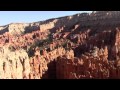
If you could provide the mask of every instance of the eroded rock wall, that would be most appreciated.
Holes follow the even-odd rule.
[[[14,79],[49,79],[53,78],[62,79],[68,79],[97,78],[101,79],[116,78],[120,78],[120,67],[119,69],[120,63],[120,30],[119,26],[120,20],[119,15],[120,17],[120,12],[114,11],[103,11],[99,12],[94,12],[90,14],[86,13],[78,14],[72,16],[68,16],[54,19],[49,19],[49,20],[32,23],[26,24],[18,23],[8,24],[10,25],[4,27],[0,27],[0,34],[2,33],[2,35],[0,35],[0,70],[0,78],[7,79],[5,78]]]
[[[64,56],[68,58],[69,60],[69,58],[73,58],[74,57],[74,53],[73,50],[68,50],[67,52],[64,48],[60,47],[62,48],[59,48],[47,53],[46,51],[46,54],[42,55],[39,54],[39,53],[35,55],[35,56],[30,59],[31,72],[33,73],[30,73],[30,79],[36,79],[36,78],[40,79],[41,78],[49,79],[53,76],[50,76],[50,73],[53,72],[54,76],[56,76],[56,71],[54,71],[56,67],[57,58],[60,57]],[[49,71],[48,69],[51,69],[52,68],[52,72],[51,70]]]
[[[118,60],[114,62],[115,61],[108,61],[108,51],[107,47],[103,48],[99,49],[101,50],[96,50],[96,52],[92,53],[86,53],[80,57],[78,58],[67,59],[66,57],[59,58],[57,61],[56,68],[56,75],[58,79],[91,79],[89,78],[98,79],[112,79],[112,78],[116,79],[120,79],[120,70],[119,63],[120,61]]]
[[[28,54],[23,50],[21,50],[13,52],[8,49],[8,47],[3,47],[1,48],[0,49],[0,78],[3,79],[21,79],[26,78],[24,79],[29,79],[30,67]]]

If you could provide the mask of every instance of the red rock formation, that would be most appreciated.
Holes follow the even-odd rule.
[[[0,78],[10,78],[19,79],[17,78],[26,79],[40,79],[46,78],[69,79],[74,79],[97,78],[101,79],[114,78],[120,78],[120,67],[119,69],[120,63],[120,34],[119,23],[120,23],[119,19],[120,12],[108,11],[103,11],[101,12],[94,12],[90,14],[85,13],[81,14],[77,14],[72,16],[63,17],[55,19],[46,20],[46,21],[39,22],[28,24],[10,24],[8,27],[4,27],[4,29],[8,29],[9,32],[6,32],[1,35],[0,36],[0,51],[1,55],[0,57],[1,61],[0,66],[1,66],[0,71]],[[18,27],[25,26],[24,28],[21,28],[22,32],[22,35],[20,30],[17,30],[17,25],[19,25]],[[17,32],[14,36],[12,31],[17,31]],[[27,27],[28,30],[25,31],[25,27]]]
[[[87,79],[91,78],[104,79],[112,78],[116,79],[120,78],[119,71],[119,66],[118,68],[119,61],[115,63],[117,64],[116,66],[114,61],[109,61],[109,63],[107,58],[108,54],[108,51],[106,46],[103,50],[103,53],[99,52],[99,53],[98,57],[94,57],[88,53],[87,53],[79,58],[68,59],[64,57],[63,58],[59,58],[57,61],[56,69],[57,73],[56,74],[58,79],[74,79],[89,78]],[[68,74],[65,74],[66,73]]]

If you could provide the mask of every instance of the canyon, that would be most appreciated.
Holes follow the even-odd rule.
[[[82,13],[69,16],[60,17],[42,21],[30,23],[12,23],[4,26],[0,26],[0,79],[120,79],[120,23],[120,11],[94,11],[91,13]]]

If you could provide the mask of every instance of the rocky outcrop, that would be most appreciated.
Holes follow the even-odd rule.
[[[91,79],[89,78],[98,79],[108,79],[110,78],[119,79],[120,77],[119,60],[117,62],[109,61],[108,61],[107,57],[108,59],[108,50],[106,46],[103,50],[103,48],[99,50],[95,49],[96,51],[96,53],[93,49],[93,53],[87,53],[83,55],[79,58],[77,58],[67,59],[66,57],[58,58],[56,66],[56,75],[58,79]]]
[[[32,74],[31,72],[30,74],[30,78],[32,79],[34,79],[39,78],[37,79],[43,78],[45,78],[48,79],[53,77],[49,75],[51,74],[49,73],[54,72],[55,77],[56,75],[56,71],[49,71],[47,70],[51,68],[55,69],[56,65],[56,61],[58,57],[60,57],[64,56],[68,58],[69,60],[69,58],[73,58],[74,56],[74,52],[71,50],[66,51],[65,49],[61,47],[61,48],[56,49],[50,52],[45,51],[43,52],[47,52],[42,55],[39,54],[41,53],[36,53],[35,56],[30,59],[30,64]],[[38,52],[37,50],[36,52]],[[52,64],[53,63],[55,64]]]
[[[27,54],[24,50],[21,50],[13,52],[8,49],[8,47],[4,47],[0,48],[0,75],[1,73],[0,78],[3,79],[29,79],[30,68],[29,59],[28,55]]]
[[[119,69],[120,63],[120,25],[119,27],[120,20],[119,15],[120,17],[120,11],[95,11],[97,12],[77,14],[70,16],[62,17],[43,21],[31,23],[12,23],[8,25],[1,27],[0,28],[0,78],[7,79],[5,78],[14,79],[69,79],[80,79],[93,78],[104,79],[113,78],[117,79],[120,78],[120,67]]]

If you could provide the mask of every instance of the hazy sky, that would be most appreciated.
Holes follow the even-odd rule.
[[[83,12],[92,12],[90,11],[0,11],[0,26],[5,25],[10,23],[21,22],[29,22],[27,23],[32,22],[40,21],[48,19],[53,18],[64,16],[71,15]]]

